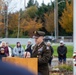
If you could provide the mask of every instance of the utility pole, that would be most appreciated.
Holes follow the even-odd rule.
[[[18,31],[17,38],[19,38],[20,34],[20,12],[19,10],[18,22]]]
[[[58,40],[58,0],[56,0],[56,17],[57,19],[56,19],[57,31],[57,38]]]
[[[6,38],[8,38],[8,4],[7,6],[7,17],[6,28]]]
[[[59,0],[55,0],[54,3],[54,23],[55,35],[55,39],[58,39],[59,34],[58,29],[59,31],[58,20],[58,5],[61,3],[66,2],[63,0],[59,2],[57,1]]]
[[[24,7],[26,11],[26,0],[24,0]]]
[[[57,41],[58,35],[58,0],[55,0],[54,3],[54,24],[55,34],[55,38]]]

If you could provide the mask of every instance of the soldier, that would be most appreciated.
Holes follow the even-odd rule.
[[[38,59],[38,70],[39,74],[44,75],[49,75],[49,72],[48,63],[51,56],[51,51],[49,47],[47,46],[46,45],[43,40],[44,37],[42,37],[46,34],[44,32],[40,31],[36,31],[34,32],[35,40],[36,44],[35,45],[32,52],[32,57],[37,57]]]

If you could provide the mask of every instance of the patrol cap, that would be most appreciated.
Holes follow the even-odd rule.
[[[37,37],[41,36],[44,36],[45,34],[45,32],[41,31],[35,31],[34,34],[34,36],[39,36]]]

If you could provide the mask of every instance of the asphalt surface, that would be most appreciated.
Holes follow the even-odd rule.
[[[58,62],[58,58],[53,58],[52,62],[51,67],[54,67],[59,65]],[[66,64],[68,64],[72,65],[73,63],[73,59],[71,58],[67,58],[66,60]]]

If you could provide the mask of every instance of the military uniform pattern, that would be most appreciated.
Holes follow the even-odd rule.
[[[49,75],[48,62],[51,56],[51,51],[49,47],[44,44],[46,43],[42,42],[39,46],[37,45],[35,45],[32,53],[32,57],[37,57],[38,59],[38,72],[42,74],[40,75]]]

